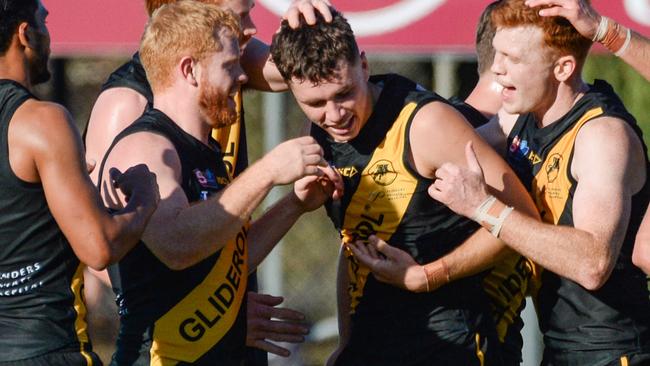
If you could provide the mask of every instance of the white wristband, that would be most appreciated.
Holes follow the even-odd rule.
[[[489,230],[492,235],[498,238],[504,222],[513,210],[513,207],[506,206],[500,213],[498,217],[493,216],[488,213],[490,209],[496,201],[496,197],[489,195],[475,210],[473,215],[472,215],[471,219],[479,223],[479,224],[486,223],[491,226],[490,230]]]
[[[592,39],[592,41],[596,42],[600,42],[604,39],[607,32],[608,27],[609,23],[609,18],[605,17],[606,16],[601,16],[601,20],[597,29],[597,31]]]

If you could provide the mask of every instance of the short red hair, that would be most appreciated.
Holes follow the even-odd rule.
[[[543,32],[545,44],[551,48],[558,51],[562,54],[571,54],[581,63],[584,61],[592,44],[591,40],[582,36],[571,24],[569,21],[562,17],[543,17],[539,15],[539,8],[532,8],[526,5],[524,0],[503,0],[492,10],[492,19],[493,23],[496,28],[511,28],[521,26],[535,26],[541,28]]]
[[[145,6],[147,10],[149,17],[150,15],[150,18],[154,11],[163,5],[175,2],[180,0],[145,0]],[[222,0],[197,0],[199,1],[220,6],[222,2]]]

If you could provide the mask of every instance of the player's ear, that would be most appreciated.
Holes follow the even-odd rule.
[[[369,80],[370,75],[369,64],[366,56],[365,51],[361,51],[360,55],[359,56],[362,70],[364,74],[365,81]]]
[[[30,32],[29,32],[31,27],[27,22],[23,22],[18,25],[17,32],[16,31],[17,40],[23,48],[32,48],[30,43],[31,39]]]
[[[177,67],[182,77],[185,81],[189,83],[193,86],[198,86],[198,81],[199,66],[197,61],[191,57],[185,55],[179,62]]]
[[[577,62],[576,58],[572,55],[567,55],[559,58],[556,62],[554,68],[554,74],[556,79],[561,82],[564,82],[571,78],[575,72],[577,68]]]

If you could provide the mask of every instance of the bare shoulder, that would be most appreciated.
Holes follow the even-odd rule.
[[[150,170],[154,171],[155,166],[168,164],[175,165],[176,162],[180,165],[178,155],[172,142],[163,135],[146,131],[134,133],[124,137],[113,148],[107,158],[107,165],[110,163],[117,167],[127,167],[139,164],[144,164],[151,165]]]
[[[79,133],[68,110],[64,107],[55,103],[30,99],[20,106],[12,118],[11,127],[11,132],[12,140],[29,144],[33,147],[48,150],[61,143],[68,144],[70,139],[79,140]]]
[[[645,159],[641,141],[628,123],[621,119],[607,116],[594,119],[583,126],[576,136],[574,163],[572,167],[572,172],[577,179],[594,176],[595,179],[604,180],[614,180],[636,192],[645,180]],[[605,169],[607,174],[601,174]]]
[[[464,157],[464,145],[471,140],[478,138],[471,126],[460,113],[451,106],[443,102],[432,102],[421,107],[413,119],[409,134],[414,166],[419,173],[427,177],[432,177],[435,170],[446,162],[461,163],[460,157]]]
[[[103,134],[107,132],[115,135],[125,128],[143,113],[147,105],[147,99],[141,94],[130,88],[118,87],[120,88],[113,88],[103,91],[99,96],[93,107],[89,121],[88,130],[89,135]]]
[[[453,107],[441,101],[435,101],[422,106],[417,112],[413,119],[411,130],[418,134],[422,133],[427,139],[434,138],[439,138],[443,139],[456,132],[462,132],[472,128],[462,115]]]

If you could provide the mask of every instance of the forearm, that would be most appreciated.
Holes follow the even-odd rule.
[[[111,249],[110,252],[109,265],[120,260],[139,242],[156,207],[142,201],[140,196],[133,196],[124,209],[114,212],[110,218],[112,225],[106,227],[113,227],[107,237]]]
[[[496,263],[512,252],[501,240],[494,238],[487,230],[481,229],[468,238],[465,242],[451,252],[439,259],[433,262],[424,265],[429,283],[427,288],[427,283],[423,283],[422,289],[425,290],[433,291],[448,282],[474,275],[489,269],[493,267]]]
[[[276,203],[259,218],[252,225],[249,231],[249,270],[253,271],[264,259],[304,212],[297,203],[294,192],[291,192]]]
[[[241,63],[245,71],[249,78],[248,82],[245,87],[261,91],[270,91],[274,92],[285,91],[289,88],[283,79],[277,68],[270,58],[269,46],[258,39],[253,38],[246,47],[242,56]]]
[[[613,268],[608,259],[612,257],[609,243],[604,243],[585,231],[572,227],[542,223],[514,210],[505,220],[499,236],[508,246],[548,270],[578,283],[588,289],[595,289],[601,286]]]
[[[184,269],[197,263],[211,255],[222,248],[241,231],[243,226],[248,220],[252,213],[269,192],[273,185],[266,175],[261,165],[253,164],[229,185],[216,195],[180,210],[175,215],[156,218],[149,224],[155,226],[155,230],[145,232],[144,242],[172,269]]]
[[[637,33],[632,30],[632,36],[629,47],[621,56],[622,59],[631,66],[645,78],[650,81],[650,40]]]

